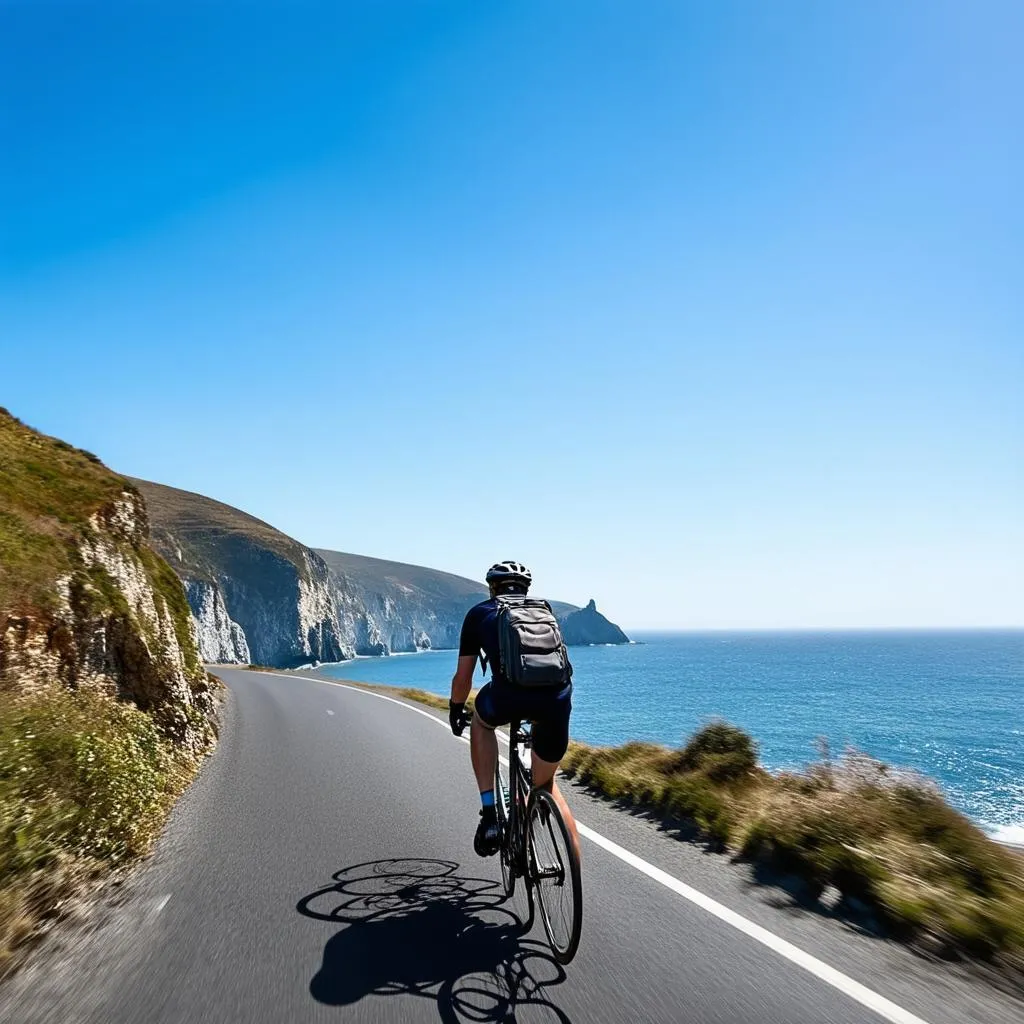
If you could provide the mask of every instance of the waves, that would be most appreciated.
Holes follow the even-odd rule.
[[[985,831],[989,834],[991,838],[999,842],[1015,846],[1024,847],[1024,823],[993,826],[992,828],[986,827]]]

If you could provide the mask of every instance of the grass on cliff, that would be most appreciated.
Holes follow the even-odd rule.
[[[0,610],[24,611],[54,606],[53,581],[73,569],[74,543],[86,533],[90,515],[117,499],[130,484],[106,468],[95,456],[54,438],[37,433],[0,407],[0,566]]]
[[[135,620],[115,582],[101,568],[84,569],[79,552],[81,541],[91,532],[90,517],[117,501],[125,491],[136,493],[133,483],[109,470],[96,456],[31,429],[0,407],[0,567],[0,612],[15,616],[53,611],[61,604],[55,581],[70,576],[72,596],[98,614],[110,612]],[[189,677],[194,685],[203,685],[204,675],[192,635],[189,610],[182,584],[168,564],[144,544],[133,551],[143,565],[155,595],[165,601]],[[145,620],[136,621],[152,651],[159,652],[162,644]]]
[[[801,773],[770,774],[756,766],[756,744],[744,731],[719,721],[700,730],[679,751],[639,741],[611,748],[572,743],[562,769],[607,798],[650,811],[669,821],[688,823],[718,847],[801,876],[816,895],[833,886],[849,905],[867,905],[896,935],[944,955],[966,954],[1024,971],[1024,859],[998,845],[947,804],[938,789],[923,777],[895,770],[853,750],[837,761],[826,760]]]
[[[254,516],[205,496],[145,480],[132,478],[131,482],[143,496],[149,512],[154,547],[172,564],[179,565],[178,554],[180,550],[191,575],[200,574],[213,581],[227,567],[234,566],[234,575],[245,574],[258,560],[261,552],[269,552],[294,566],[300,577],[306,579],[308,575],[303,545]]]
[[[193,776],[198,763],[171,744],[156,727],[151,717],[133,706],[94,692],[75,692],[57,686],[27,697],[0,692],[0,978],[16,966],[27,946],[48,920],[60,916],[69,899],[113,868],[145,853],[150,847],[174,801]]]

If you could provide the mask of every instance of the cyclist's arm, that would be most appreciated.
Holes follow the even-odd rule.
[[[476,655],[467,656],[459,655],[456,672],[452,680],[451,693],[451,700],[456,703],[463,703],[467,700],[471,690],[473,675],[477,661]]]
[[[453,703],[463,703],[467,700],[471,690],[473,674],[480,651],[481,645],[479,633],[476,622],[476,609],[472,609],[466,614],[461,631],[459,649],[459,655],[456,672],[452,680],[451,699]]]

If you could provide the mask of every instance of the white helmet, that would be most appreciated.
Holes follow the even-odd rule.
[[[507,583],[516,584],[527,591],[532,583],[532,574],[526,566],[514,560],[505,560],[491,566],[486,575],[486,581],[489,586],[500,586]]]

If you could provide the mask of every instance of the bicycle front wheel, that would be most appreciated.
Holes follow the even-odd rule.
[[[568,827],[552,795],[544,789],[533,792],[528,811],[528,870],[540,907],[543,925],[556,960],[563,965],[568,964],[575,956],[581,936],[582,920],[582,889],[580,864],[571,840]]]

